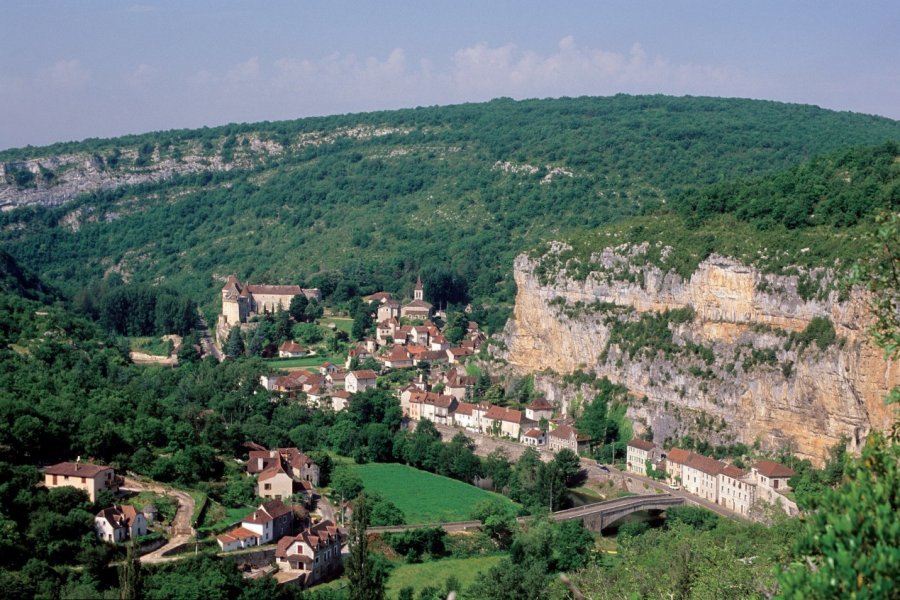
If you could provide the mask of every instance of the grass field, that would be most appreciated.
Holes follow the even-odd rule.
[[[324,317],[317,322],[322,326],[328,329],[330,324],[334,324],[337,330],[340,330],[350,334],[352,330],[353,320],[345,317]]]
[[[416,564],[401,564],[391,571],[387,584],[387,597],[396,598],[401,589],[408,586],[415,589],[416,595],[422,587],[430,586],[443,587],[446,580],[452,575],[456,577],[463,588],[470,586],[475,580],[478,574],[488,570],[502,559],[504,555],[490,555],[461,559],[449,558]]]
[[[331,362],[339,366],[343,366],[346,356],[341,354],[330,355],[330,354],[321,353],[315,355],[296,358],[272,359],[267,360],[266,363],[270,368],[276,369],[280,369],[302,367],[317,367],[326,362]]]
[[[485,491],[462,482],[416,469],[400,464],[376,464],[352,465],[353,470],[359,474],[367,491],[378,492],[401,509],[405,515],[407,523],[416,524],[467,520],[471,518],[472,509],[481,500],[492,498],[514,505],[512,501],[501,495]]]

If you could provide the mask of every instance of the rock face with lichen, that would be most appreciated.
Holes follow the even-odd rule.
[[[806,298],[797,291],[797,276],[775,276],[724,257],[710,256],[687,279],[649,264],[630,268],[629,255],[642,252],[640,247],[607,249],[591,258],[596,267],[586,278],[568,276],[564,269],[548,274],[538,258],[521,255],[515,260],[514,273],[518,289],[514,314],[502,337],[502,356],[519,371],[540,372],[535,384],[566,411],[576,392],[588,398],[589,386],[565,387],[561,375],[581,371],[627,385],[632,397],[629,414],[640,426],[651,426],[656,440],[690,434],[713,443],[757,443],[766,450],[786,446],[819,464],[829,448],[845,437],[854,449],[871,429],[888,429],[893,413],[882,401],[889,388],[900,383],[900,372],[867,337],[868,310],[864,294],[855,291],[843,297],[836,288]],[[835,277],[824,270],[816,275],[823,287]]]

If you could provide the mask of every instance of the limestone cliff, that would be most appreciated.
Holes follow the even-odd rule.
[[[888,389],[900,381],[900,366],[887,362],[880,351],[866,337],[867,310],[864,295],[855,292],[843,299],[835,289],[805,300],[797,291],[798,277],[769,275],[735,261],[714,255],[701,263],[688,280],[648,264],[630,268],[629,257],[642,252],[641,247],[619,247],[591,257],[596,266],[586,278],[568,276],[564,268],[548,275],[538,259],[522,255],[515,260],[514,273],[518,289],[514,314],[502,337],[505,358],[518,370],[564,374],[583,369],[627,386],[635,399],[628,413],[638,422],[651,426],[657,440],[692,432],[713,442],[733,441],[773,448],[788,444],[800,455],[819,463],[828,449],[846,435],[855,447],[871,429],[887,429],[892,414],[882,401]],[[561,387],[559,376],[539,377],[537,383],[566,409],[575,391]],[[831,342],[812,343],[801,334],[817,317],[837,334]],[[824,270],[816,275],[823,286],[834,276]],[[656,325],[656,333],[647,344],[640,340]]]

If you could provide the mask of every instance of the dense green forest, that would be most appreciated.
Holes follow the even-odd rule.
[[[860,201],[856,192],[817,205],[806,193],[798,208],[772,213],[764,196],[757,203],[743,200],[752,188],[794,196],[792,170],[762,186],[763,178],[848,145],[877,144],[900,139],[900,124],[887,119],[770,102],[730,99],[617,96],[598,98],[492,102],[161,133],[3,152],[3,164],[65,152],[91,154],[109,172],[136,170],[158,159],[175,160],[192,152],[233,162],[233,169],[177,175],[167,180],[86,194],[59,208],[21,208],[0,214],[0,240],[19,261],[71,296],[114,272],[135,283],[168,284],[213,309],[222,277],[230,273],[253,282],[314,284],[330,293],[340,281],[351,282],[362,292],[407,290],[418,274],[441,269],[465,280],[468,296],[491,302],[510,302],[514,291],[510,268],[514,255],[548,239],[569,236],[640,215],[670,232],[673,243],[690,236],[724,251],[743,242],[741,229],[719,241],[718,231],[734,229],[726,217],[748,223],[747,235],[757,235],[763,222],[771,236],[780,235],[779,227],[803,227],[812,239],[820,236],[814,225],[847,230],[876,204],[896,202],[896,185],[876,198]],[[885,183],[868,175],[873,168],[882,174],[891,146],[881,146],[878,159],[869,166],[865,149],[799,167],[813,174],[794,183],[821,183],[814,174],[832,166],[855,174],[849,185],[862,191]],[[251,139],[275,144],[282,150],[251,159]]]

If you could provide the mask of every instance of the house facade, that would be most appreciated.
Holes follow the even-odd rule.
[[[100,540],[113,543],[120,543],[130,540],[134,540],[148,533],[148,525],[144,514],[130,505],[116,505],[102,510],[95,517],[95,532]]]
[[[92,502],[96,501],[98,492],[105,489],[115,494],[118,490],[119,482],[113,469],[109,467],[82,463],[78,462],[63,462],[44,469],[44,483],[47,488],[52,488],[66,486],[84,490]]]
[[[548,449],[554,452],[567,448],[576,453],[580,453],[589,450],[590,440],[589,436],[579,433],[574,427],[564,424],[549,433],[548,440]]]
[[[282,538],[277,544],[275,554],[276,564],[279,570],[296,574],[301,579],[300,583],[303,588],[329,580],[339,575],[342,571],[341,546],[346,542],[346,534],[330,520],[325,520],[292,537]]]
[[[630,441],[627,446],[626,465],[626,471],[646,476],[647,474],[646,464],[648,460],[655,461],[659,458],[659,450],[654,443],[642,439],[636,438]]]
[[[368,389],[376,387],[377,375],[373,370],[362,370],[352,371],[347,374],[344,380],[344,386],[347,392],[354,394],[362,392]]]
[[[756,500],[756,495],[757,486],[750,473],[732,465],[726,465],[719,475],[719,481],[718,504],[741,515],[748,515],[752,506]]]
[[[262,504],[249,515],[242,520],[241,527],[256,534],[259,544],[270,543],[293,533],[293,509],[277,499]]]

